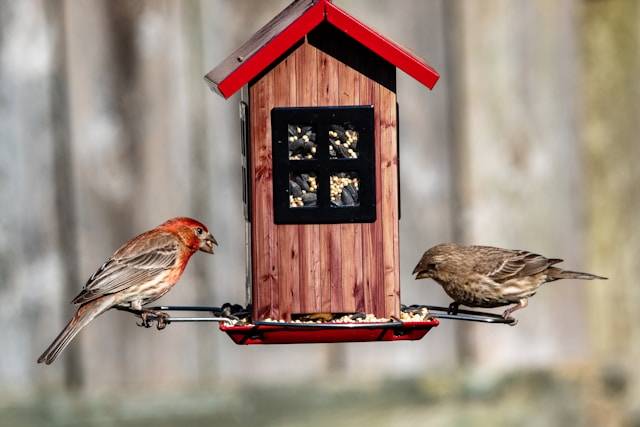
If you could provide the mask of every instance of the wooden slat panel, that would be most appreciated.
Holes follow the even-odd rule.
[[[321,286],[320,276],[322,273],[320,269],[320,225],[315,224],[311,225],[298,225],[299,235],[300,263],[300,281],[299,285],[300,299],[300,311],[304,313],[322,311]],[[299,49],[296,68],[296,82],[297,86],[296,97],[298,106],[315,106],[318,102],[318,93],[317,56],[316,49],[305,43]]]
[[[268,184],[258,183],[255,190],[254,229],[254,266],[256,280],[269,281],[270,290],[258,289],[256,312],[268,300],[263,296],[270,291],[271,317],[289,319],[291,313],[324,311],[341,312],[365,311],[383,317],[398,314],[399,305],[397,181],[395,94],[329,55],[305,43],[261,79],[260,85],[270,80],[273,93],[267,94],[262,114],[252,109],[254,148],[258,161],[254,175],[259,181],[268,169]],[[273,225],[270,110],[275,106],[309,106],[356,105],[373,104],[375,108],[376,198],[377,219],[375,223],[366,224]]]
[[[272,91],[273,83],[272,74],[268,74],[250,88],[250,113],[252,126],[251,133],[252,174],[253,189],[252,193],[253,209],[252,230],[253,288],[253,319],[262,319],[275,316],[274,309],[277,309],[277,296],[278,290],[274,289],[277,276],[277,237],[273,229],[272,192],[272,176],[270,109],[273,95]]]
[[[358,287],[362,287],[362,241],[356,241],[356,235],[361,236],[361,224],[340,224],[341,251],[341,264],[342,310],[346,312],[352,312],[356,311],[356,295]],[[338,64],[338,83],[339,89],[338,104],[346,106],[359,104],[359,83],[358,74],[354,69],[340,62]],[[360,277],[360,283],[356,280]]]
[[[396,95],[384,87],[380,87],[379,97],[380,123],[378,129],[381,135],[380,158],[379,162],[381,169],[382,197],[381,212],[383,218],[382,225],[383,245],[382,249],[383,255],[383,282],[385,306],[385,314],[399,316],[399,259],[398,236],[398,198],[397,191],[398,185],[397,166],[398,160],[397,155],[396,132]]]
[[[353,241],[352,253],[354,254],[354,277],[352,294],[355,304],[355,311],[360,312],[365,312],[364,272],[363,267],[363,243],[362,239],[364,224],[354,224]]]
[[[380,165],[382,157],[380,149],[383,144],[393,144],[395,150],[395,132],[381,132],[381,115],[395,117],[395,104],[382,105],[381,88],[395,97],[395,68],[386,63],[381,63],[367,50],[360,50],[361,46],[350,44],[353,40],[343,37],[340,32],[333,31],[331,26],[320,26],[308,37],[311,43],[340,63],[340,81],[346,79],[347,66],[359,71],[359,79],[363,79],[364,93],[359,95],[359,100],[354,99],[354,94],[340,87],[339,96],[343,104],[373,104],[376,124],[374,132],[376,159],[376,220],[374,224],[360,225],[362,258],[362,282],[365,289],[359,288],[360,305],[383,318],[396,313],[386,311],[387,305],[397,313],[396,303],[385,303],[385,282],[389,295],[398,295],[399,289],[398,267],[393,262],[389,263],[389,259],[397,259],[398,224],[383,230],[382,223],[395,220],[391,217],[386,217],[382,210],[383,190],[386,188],[388,198],[397,200],[397,164],[390,162],[384,174],[393,178],[385,180]],[[344,233],[348,229],[344,223],[341,227],[342,233],[341,251],[344,255],[352,242],[351,233]],[[353,264],[348,265],[343,261],[339,267],[342,280],[351,281],[353,276]],[[387,261],[388,270],[385,281],[385,268],[383,248],[384,242],[383,231],[387,231],[387,239],[391,249]],[[354,298],[353,293],[343,287],[351,285],[343,283],[342,297]],[[334,290],[332,297],[336,298],[334,277],[337,272],[337,266],[331,265]],[[343,309],[352,310],[354,305],[343,304]],[[332,308],[342,305],[332,301]],[[397,207],[394,207],[397,220]],[[387,111],[382,113],[384,107]]]
[[[340,310],[342,302],[341,281],[341,267],[340,258],[341,254],[340,235],[340,225],[322,224],[320,228],[320,250],[322,311],[329,311]],[[322,52],[318,50],[318,106],[338,105],[338,64],[336,60]],[[328,185],[328,182],[320,182],[320,185]]]
[[[328,225],[329,231],[330,265],[331,312],[342,312],[343,310],[344,302],[342,290],[342,279],[341,274],[342,270],[341,255],[341,249],[342,245],[340,233],[340,225],[335,224],[331,225]]]
[[[376,246],[374,238],[377,223],[380,219],[380,215],[378,211],[376,223],[362,224],[362,235],[363,277],[364,311],[368,313],[381,314],[381,310],[377,305],[377,300],[375,296],[375,286],[381,281],[377,279],[378,264],[375,260],[376,252],[375,250]],[[374,90],[374,82],[363,75],[359,75],[359,91],[360,103],[364,105],[375,105]]]
[[[383,218],[382,203],[382,190],[381,157],[381,140],[380,123],[381,125],[380,96],[381,86],[374,83],[373,88],[374,105],[375,109],[374,116],[375,138],[376,166],[376,201],[377,219],[373,231],[373,237],[374,251],[373,260],[375,271],[372,291],[372,295],[375,301],[374,303],[376,316],[385,316],[384,282],[383,278],[384,274],[383,253],[382,248],[383,244],[382,225]]]
[[[279,305],[277,315],[277,319],[291,320],[291,312],[300,312],[300,301],[299,290],[300,274],[299,269],[300,263],[299,258],[298,225],[275,225],[278,238],[278,275],[277,286],[279,290]],[[274,86],[274,106],[296,106],[296,58],[298,54],[299,48],[272,70]]]

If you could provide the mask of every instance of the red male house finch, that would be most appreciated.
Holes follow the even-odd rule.
[[[157,227],[134,238],[123,245],[91,276],[80,293],[71,302],[79,305],[73,317],[44,353],[38,358],[38,363],[51,364],[78,333],[84,327],[96,317],[111,308],[124,308],[141,312],[143,326],[149,326],[147,316],[151,314],[162,317],[163,313],[142,309],[143,305],[155,301],[170,291],[180,278],[191,256],[199,250],[212,254],[217,243],[214,237],[202,223],[190,218],[181,217],[171,219]],[[158,327],[165,326],[159,319]]]
[[[449,307],[449,312],[456,313],[459,305],[489,308],[515,304],[504,312],[503,316],[506,320],[512,312],[527,306],[529,298],[534,295],[542,284],[561,279],[581,279],[590,280],[607,278],[586,273],[563,270],[552,266],[563,261],[562,259],[549,259],[537,254],[521,250],[512,250],[483,246],[465,246],[454,244],[439,244],[426,251],[412,273],[417,274],[416,279],[431,278],[440,284],[444,290],[454,301]]]

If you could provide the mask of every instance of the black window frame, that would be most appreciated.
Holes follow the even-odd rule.
[[[280,224],[372,223],[376,221],[376,187],[374,109],[372,105],[358,106],[296,107],[276,107],[271,110],[272,140],[274,222]],[[346,124],[351,124],[358,133],[358,159],[332,159],[329,155],[329,126],[333,124]],[[329,177],[340,172],[357,173],[359,181],[359,206],[339,207],[331,206],[329,191]],[[306,173],[316,173],[318,185],[316,207],[289,207],[289,173]],[[314,159],[290,160],[288,146],[288,125],[306,125],[313,124],[315,128],[317,151]]]

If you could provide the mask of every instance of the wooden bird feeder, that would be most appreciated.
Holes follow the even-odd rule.
[[[241,90],[242,143],[245,215],[248,226],[248,279],[253,324],[246,326],[221,326],[237,343],[248,344],[419,339],[438,323],[436,319],[407,323],[397,321],[343,325],[295,325],[292,320],[311,313],[369,313],[384,319],[400,319],[398,108],[396,96],[396,68],[400,69],[431,90],[439,79],[439,74],[422,60],[359,21],[327,0],[296,0],[204,77],[212,89],[226,99]]]

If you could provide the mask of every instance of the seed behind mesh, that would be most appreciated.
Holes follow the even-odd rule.
[[[288,143],[289,159],[293,160],[314,159],[317,151],[316,135],[311,126],[288,125]]]
[[[316,175],[304,173],[290,176],[289,183],[289,206],[293,208],[304,207],[317,207],[317,193],[318,187]]]
[[[330,191],[331,205],[337,207],[351,207],[359,205],[359,180],[356,174],[346,173],[339,173],[330,177]]]
[[[330,125],[328,135],[329,133],[329,154],[331,158],[348,159],[353,159],[358,158],[358,145],[359,133],[349,124],[343,125]]]

